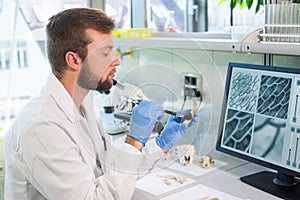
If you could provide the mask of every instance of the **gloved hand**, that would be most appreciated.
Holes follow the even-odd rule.
[[[170,115],[166,124],[160,135],[156,136],[156,141],[157,145],[164,149],[168,150],[178,143],[185,134],[188,128],[197,122],[197,118],[198,116],[196,112],[193,119],[187,124],[183,123],[183,118],[178,116]],[[176,113],[180,114],[187,114],[191,112],[191,110],[183,110]]]
[[[157,103],[157,102],[144,100],[139,103],[139,105],[134,108],[131,117],[130,123],[130,127],[129,131],[127,135],[133,138],[138,141],[144,146],[153,130],[155,124],[157,120],[159,120],[163,115],[163,109],[160,104]]]

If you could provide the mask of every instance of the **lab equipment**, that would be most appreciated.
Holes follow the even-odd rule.
[[[182,118],[182,120],[184,123],[188,123],[191,119],[192,120],[195,110],[185,114],[183,114],[173,111],[168,110],[164,110],[164,113],[176,116]],[[114,116],[115,118],[123,120],[129,122],[131,117],[131,113],[129,112],[118,112],[120,113],[115,113]],[[164,126],[163,122],[157,121],[152,131],[154,133],[159,133],[163,130]],[[197,103],[195,103],[194,106],[197,105]],[[192,109],[197,109],[195,108]]]
[[[151,134],[157,120],[161,119],[163,115],[163,108],[157,102],[144,100],[139,103],[139,105],[134,108],[132,112],[130,123],[130,127],[129,131],[127,135],[135,139],[140,142],[144,146],[148,139]]]
[[[166,18],[165,28],[165,32],[178,32],[176,23],[174,17],[174,10],[169,10],[168,12],[168,16]]]
[[[130,120],[132,112],[134,107],[139,104],[143,100],[148,100],[148,99],[143,92],[139,87],[129,83],[125,83],[118,81],[114,79],[113,82],[114,87],[112,87],[110,91],[106,91],[101,93],[105,96],[101,98],[102,101],[105,100],[105,101],[102,105],[105,111],[101,113],[103,119],[104,129],[110,134],[117,134],[128,131],[130,124]],[[194,101],[194,105],[190,113],[178,113],[173,111],[167,110],[162,111],[167,114],[174,115],[181,118],[183,123],[188,124],[193,118],[193,114],[196,110],[198,106],[197,101]],[[164,123],[158,120],[154,125],[152,132],[155,133],[160,133],[164,127]]]
[[[117,106],[117,110],[119,111],[126,112],[131,112],[135,105],[137,105],[140,101],[144,100],[148,100],[147,96],[143,93],[143,92],[138,86],[128,83],[122,83],[118,81],[115,80],[116,84],[116,88],[117,86],[120,90],[119,91],[114,93],[113,98],[119,100],[119,102]]]
[[[186,132],[189,127],[196,123],[197,119],[197,115],[195,112],[192,120],[187,124],[188,123],[183,123],[183,119],[182,118],[175,115],[170,115],[166,124],[160,135],[159,134],[156,138],[156,143],[161,147],[165,149],[170,149],[179,142]],[[178,111],[179,114],[186,114],[191,113],[191,109],[187,110]]]
[[[126,122],[130,122],[131,114],[132,113],[126,112],[118,112],[120,113],[115,113],[114,116],[116,119],[120,119],[126,121]],[[157,121],[154,126],[154,127],[152,131],[154,133],[160,133],[161,131],[164,127],[163,123],[159,121]]]
[[[265,23],[262,34],[259,35],[262,37],[262,42],[273,42],[296,43],[300,43],[300,14],[299,16],[300,9],[299,2],[297,3],[294,1],[280,1],[276,2],[269,0],[265,1]]]
[[[190,112],[186,113],[182,113],[166,110],[163,111],[168,114],[177,116],[182,118],[183,123],[189,124],[189,123],[194,117],[194,115],[198,107],[198,102],[196,101],[194,101],[192,110]]]
[[[300,94],[300,68],[279,67],[237,63],[229,63],[228,67],[224,97],[219,129],[219,136],[217,144],[217,150],[277,171],[277,173],[269,171],[265,171],[241,177],[242,181],[266,192],[270,193],[283,199],[299,199],[300,195],[300,186],[299,182],[300,174],[300,156],[298,147],[300,135],[299,119],[300,115],[300,110],[296,109],[298,98]]]
[[[120,89],[122,89],[122,91],[125,87],[125,85],[121,83],[114,79],[113,80],[113,85],[114,85]]]
[[[180,114],[176,112],[167,110],[164,110],[165,113],[168,114],[180,117],[184,119],[185,120],[191,120],[193,117],[191,113],[184,114]]]
[[[184,98],[190,97],[191,98],[198,98],[201,100],[202,85],[202,77],[200,74],[186,73],[184,76]]]
[[[102,91],[95,94],[96,102],[98,105],[102,118],[104,128],[107,133],[113,135],[119,134],[125,132],[129,131],[129,127],[130,115],[127,121],[121,118],[115,116],[123,113],[127,114],[132,112],[133,107],[138,104],[142,100],[148,100],[141,89],[134,85],[129,83],[124,83],[113,79],[113,86],[110,90],[106,91]]]

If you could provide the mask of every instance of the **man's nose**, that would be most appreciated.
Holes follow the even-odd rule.
[[[121,63],[120,58],[117,56],[116,56],[112,63],[112,65],[117,66],[119,66]]]

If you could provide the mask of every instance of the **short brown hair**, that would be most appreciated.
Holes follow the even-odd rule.
[[[72,9],[64,10],[55,15],[50,18],[46,28],[47,28],[47,53],[50,64],[53,72],[57,77],[61,77],[64,71],[67,67],[65,60],[65,55],[68,51],[72,51],[77,53],[82,60],[86,59],[87,53],[87,46],[91,41],[86,37],[85,33],[86,29],[90,28],[100,32],[104,34],[109,34],[115,28],[115,24],[113,19],[109,17],[102,11],[97,9],[87,8],[74,8]]]

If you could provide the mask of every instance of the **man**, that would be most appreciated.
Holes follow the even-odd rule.
[[[163,115],[163,109],[158,103],[151,101],[142,101],[133,111],[130,126],[130,130],[122,147],[117,147],[112,144],[110,139],[103,129],[99,113],[95,108],[90,90],[104,91],[111,88],[116,66],[120,65],[119,59],[114,55],[113,48],[112,31],[114,27],[114,21],[98,9],[78,8],[63,11],[50,18],[47,28],[47,50],[52,72],[40,93],[29,101],[19,114],[6,136],[5,141],[6,174],[5,181],[5,199],[55,199],[130,199],[133,193],[136,181],[140,173],[149,170],[160,157],[177,143],[185,133],[188,127],[196,121],[194,120],[188,125],[182,123],[181,117],[171,116],[161,134],[154,140],[148,141],[156,121]]]

